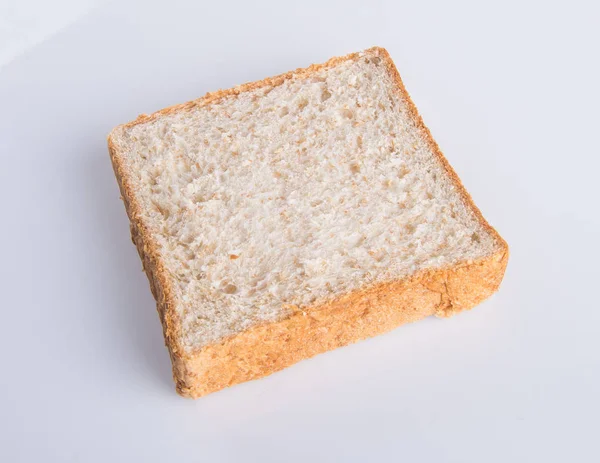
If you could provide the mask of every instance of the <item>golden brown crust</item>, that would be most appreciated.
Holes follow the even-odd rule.
[[[149,115],[143,114],[133,121],[118,127],[125,128],[129,128],[139,124],[152,121],[159,117],[181,111],[186,111],[197,107],[201,107],[216,103],[221,99],[230,96],[236,96],[242,93],[255,90],[264,87],[275,87],[280,85],[286,80],[293,78],[304,78],[320,70],[329,68],[348,60],[354,59],[359,56],[359,53],[354,53],[341,57],[335,57],[322,64],[313,64],[306,68],[301,68],[281,74],[277,76],[269,77],[259,81],[246,83],[229,89],[222,89],[214,92],[210,92],[198,99],[165,108]],[[378,49],[383,50],[375,47],[370,50]]]
[[[306,358],[389,331],[403,324],[421,319],[434,314],[446,316],[474,306],[496,291],[501,281],[507,261],[507,253],[499,252],[480,261],[449,269],[424,272],[408,280],[386,283],[352,293],[329,302],[311,310],[299,311],[288,318],[279,322],[257,326],[217,344],[207,346],[187,361],[185,387],[178,384],[179,394],[196,398],[238,383],[266,376]]]
[[[185,376],[182,362],[185,357],[183,347],[179,344],[181,325],[174,307],[174,296],[169,279],[159,256],[158,247],[152,236],[140,218],[140,205],[135,201],[129,179],[126,175],[117,153],[117,148],[109,136],[108,144],[110,156],[127,214],[130,220],[130,228],[132,240],[136,247],[142,261],[143,269],[148,278],[152,293],[157,303],[157,308],[163,329],[166,345],[169,351],[173,367],[173,375],[178,391],[185,386],[184,380]]]
[[[492,255],[474,262],[466,262],[450,268],[424,271],[408,279],[378,284],[334,299],[318,306],[299,311],[282,321],[257,326],[192,353],[186,352],[181,344],[181,325],[175,310],[174,294],[168,276],[159,256],[157,244],[140,218],[140,205],[136,203],[130,183],[120,159],[117,147],[110,134],[108,141],[113,166],[131,224],[132,239],[138,250],[155,299],[172,362],[177,391],[184,396],[196,398],[240,382],[262,377],[317,354],[388,331],[405,323],[414,321],[433,314],[448,316],[476,305],[496,291],[502,279],[508,260],[508,246],[495,230],[487,223],[445,158],[418,113],[387,51],[377,47],[366,51],[376,51],[384,60],[418,127],[454,183],[460,194],[482,224],[497,240],[498,250]],[[164,109],[151,115],[142,115],[132,122],[119,127],[124,128],[153,120],[160,116],[214,103],[222,98],[268,86],[276,86],[288,79],[305,77],[315,72],[357,57],[358,52],[342,57],[336,57],[324,63],[225,90],[221,90],[194,101]]]

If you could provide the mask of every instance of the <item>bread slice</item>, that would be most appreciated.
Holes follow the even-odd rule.
[[[264,80],[209,94],[200,99],[166,109],[113,129],[108,139],[110,154],[131,225],[131,232],[156,300],[179,394],[195,398],[240,382],[262,377],[308,357],[366,338],[433,314],[448,316],[476,305],[497,290],[508,260],[508,245],[483,218],[421,120],[386,49],[374,48]]]

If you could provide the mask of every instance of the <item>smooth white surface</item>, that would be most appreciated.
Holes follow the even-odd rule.
[[[600,305],[597,294],[600,254],[598,111],[599,104],[598,7],[592,2],[571,2],[565,7],[547,2],[513,1],[491,6],[486,2],[432,3],[303,1],[291,4],[259,2],[169,3],[155,6],[120,2],[103,6],[0,69],[0,192],[2,200],[2,335],[0,339],[0,462],[132,461],[433,461],[437,462],[598,461],[597,431],[600,381]],[[114,125],[151,111],[245,81],[257,79],[376,44],[388,48],[428,126],[482,210],[511,245],[511,260],[501,292],[475,310],[447,320],[430,319],[302,363],[266,379],[237,386],[196,401],[181,399],[173,392],[169,362],[150,291],[128,231],[128,224],[108,159],[105,136]]]
[[[93,9],[98,4],[103,0],[1,0],[0,5],[0,66],[9,62],[27,50],[51,36],[69,24],[80,18]]]

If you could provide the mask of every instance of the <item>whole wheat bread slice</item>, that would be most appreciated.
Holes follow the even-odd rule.
[[[110,155],[131,225],[131,234],[143,262],[157,305],[171,359],[178,393],[196,398],[234,384],[265,376],[308,357],[369,337],[430,315],[449,316],[478,304],[498,289],[508,260],[508,245],[484,219],[421,120],[386,49],[374,48],[264,80],[209,94],[200,99],[166,109],[115,128],[108,137]]]

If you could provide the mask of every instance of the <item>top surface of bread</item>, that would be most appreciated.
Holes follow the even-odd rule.
[[[424,126],[419,122],[386,51],[375,48],[242,88],[169,109],[115,129],[110,137],[137,204],[139,215],[156,246],[173,293],[174,307],[180,326],[178,343],[189,352],[260,323],[281,320],[297,309],[308,310],[324,301],[374,283],[407,277],[422,269],[445,267],[487,256],[500,247],[499,238],[482,220],[456,184]]]

